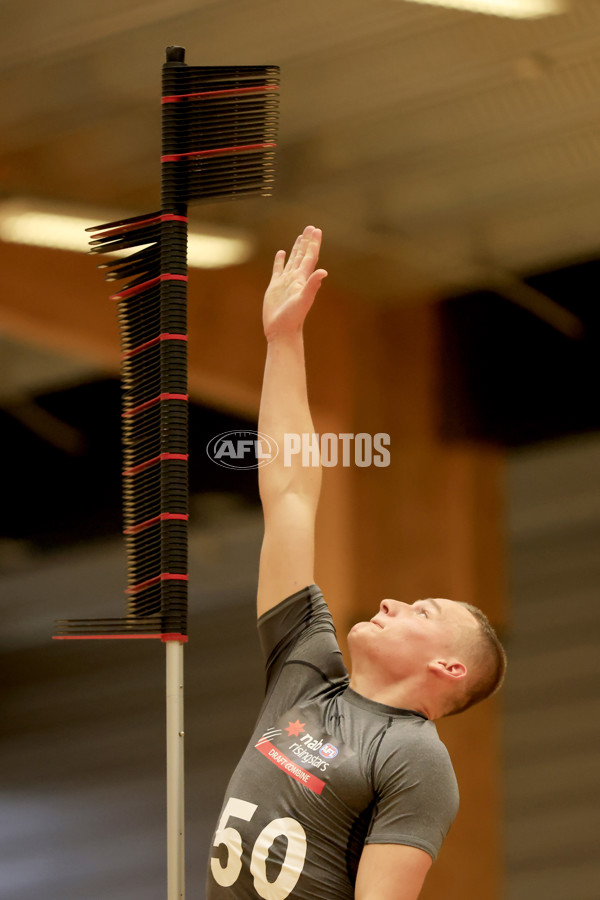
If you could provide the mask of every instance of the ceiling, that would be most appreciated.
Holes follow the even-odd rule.
[[[394,301],[395,295],[443,293],[490,284],[499,273],[526,274],[597,256],[600,243],[600,4],[595,0],[569,0],[567,13],[534,20],[516,20],[391,0],[104,0],[100,5],[71,0],[4,0],[1,6],[0,190],[5,197],[24,196],[137,213],[153,210],[159,203],[160,71],[167,44],[184,44],[190,65],[273,63],[281,65],[281,112],[277,186],[273,199],[205,206],[198,215],[206,221],[252,228],[268,255],[277,241],[310,220],[325,227],[328,251],[366,296]]]

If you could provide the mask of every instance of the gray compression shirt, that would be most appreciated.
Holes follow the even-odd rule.
[[[435,858],[458,809],[458,789],[450,759],[433,723],[417,712],[386,706],[359,695],[350,688],[330,613],[317,585],[312,585],[286,599],[259,619],[259,634],[267,665],[267,693],[251,739],[229,783],[214,839],[207,880],[206,900],[287,900],[347,900],[354,897],[354,883],[361,853],[365,843],[406,844],[423,850]]]

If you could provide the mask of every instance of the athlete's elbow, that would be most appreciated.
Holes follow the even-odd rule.
[[[316,512],[320,495],[321,483],[321,471],[314,471],[309,475],[305,474],[301,477],[293,473],[281,473],[274,477],[266,478],[259,477],[259,493],[265,517],[272,511],[277,509],[283,504],[287,505],[291,498],[295,504],[299,504]]]

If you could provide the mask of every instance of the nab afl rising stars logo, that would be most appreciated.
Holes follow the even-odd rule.
[[[338,749],[334,745],[330,743],[326,743],[323,747],[320,748],[319,753],[323,758],[330,760],[335,758],[338,754]]]

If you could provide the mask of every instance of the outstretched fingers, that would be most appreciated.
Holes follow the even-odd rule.
[[[323,269],[318,269],[311,274],[307,281],[304,291],[304,295],[309,301],[311,305],[320,287],[322,282],[327,275],[327,271]]]
[[[297,237],[289,258],[288,265],[290,269],[297,269],[301,264],[311,240],[311,237],[314,230],[314,226],[307,226],[302,233],[302,234]]]
[[[299,263],[299,268],[302,275],[308,279],[313,271],[318,259],[322,235],[321,229],[313,228],[312,232],[308,238],[304,251],[304,255]]]
[[[285,262],[286,252],[283,250],[279,250],[276,254],[274,260],[272,276],[275,277],[279,276],[284,270],[285,266]]]
[[[318,259],[322,236],[321,230],[312,226],[307,226],[297,238],[286,262],[286,253],[282,249],[276,253],[273,266],[273,278],[278,277],[285,272],[294,273],[294,277],[301,275],[304,279],[308,279],[313,271]]]

